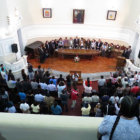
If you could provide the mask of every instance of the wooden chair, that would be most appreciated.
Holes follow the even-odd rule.
[[[74,75],[72,74],[77,73],[79,75],[78,80],[78,85],[84,84],[83,83],[83,81],[81,77],[81,71],[70,71],[70,75]]]

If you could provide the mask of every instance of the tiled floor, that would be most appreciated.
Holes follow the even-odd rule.
[[[117,60],[114,58],[109,58],[98,56],[100,57],[96,57],[92,60],[85,59],[81,59],[80,62],[76,63],[74,61],[72,58],[63,58],[65,59],[56,57],[51,58],[47,58],[43,64],[40,64],[39,60],[37,59],[33,59],[27,60],[34,66],[32,67],[37,68],[38,65],[41,65],[43,69],[44,68],[50,68],[54,70],[65,72],[69,72],[71,70],[77,71],[81,71],[83,73],[91,73],[104,72],[115,71],[116,64]]]

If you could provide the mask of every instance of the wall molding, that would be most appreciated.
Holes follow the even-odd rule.
[[[104,26],[86,25],[77,25],[73,24],[75,25],[32,25],[26,26],[22,28],[21,28],[23,39],[23,45],[26,46],[27,41],[34,38],[43,37],[67,37],[73,37],[77,36],[82,37],[102,38],[107,39],[118,40],[123,41],[131,45],[133,45],[134,42],[135,32],[134,32],[131,30],[120,27],[120,28]]]

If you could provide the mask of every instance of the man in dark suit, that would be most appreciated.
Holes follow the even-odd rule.
[[[79,46],[79,40],[77,36],[74,40],[74,48],[78,48]]]
[[[40,63],[43,63],[45,59],[45,53],[41,45],[38,49],[39,54],[40,58]]]
[[[91,45],[91,41],[89,39],[86,41],[86,44],[85,48],[88,49],[89,49]]]
[[[130,47],[126,50],[125,54],[125,58],[128,59],[129,59],[130,55],[132,50],[131,51],[131,46],[128,46]]]
[[[51,57],[54,53],[55,48],[55,44],[53,40],[49,42],[49,51],[50,49],[49,53],[50,51],[50,55]]]
[[[49,42],[47,40],[45,43],[45,47],[49,54]]]
[[[103,43],[102,43],[100,39],[99,39],[97,43],[96,41],[96,50],[101,50],[101,47]]]

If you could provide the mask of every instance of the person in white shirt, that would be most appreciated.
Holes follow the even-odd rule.
[[[92,100],[93,103],[98,103],[99,101],[99,95],[98,97],[97,92],[95,92],[93,96],[92,94],[92,98],[91,96]]]
[[[91,103],[92,101],[92,97],[91,99],[90,95],[88,95],[82,98],[82,102],[87,103]]]
[[[102,53],[101,51],[103,57],[104,56],[106,55],[107,46],[107,42],[106,42],[102,45],[101,49]]]
[[[20,110],[24,113],[29,113],[29,108],[30,110],[29,104],[26,103],[26,101],[22,101],[22,103],[20,105]]]
[[[71,37],[69,40],[69,46],[71,50],[73,47],[73,39]]]
[[[53,81],[50,81],[50,83],[47,88],[48,88],[48,91],[53,92],[51,91],[56,91],[57,90],[55,84],[53,84]]]
[[[37,89],[39,84],[38,85],[38,81],[37,83],[35,79],[31,81],[31,86],[33,90]]]
[[[116,93],[115,95],[114,93],[114,96],[111,96],[109,100],[110,102],[111,100],[112,104],[118,103],[119,102],[119,98]]]
[[[98,80],[98,84],[99,94],[101,94],[101,89],[106,83],[106,79],[104,79],[104,76],[101,76],[101,79]]]
[[[57,85],[58,94],[58,98],[60,98],[60,96],[62,93],[62,92],[66,87],[65,83],[62,81]]]
[[[91,49],[94,49],[95,51],[96,47],[96,40],[93,39],[91,42]]]
[[[98,86],[101,87],[105,85],[106,81],[106,79],[104,79],[104,76],[101,76],[101,79],[98,80]]]
[[[91,88],[90,83],[87,83],[87,87],[84,80],[83,84],[84,90],[85,95],[86,94],[91,94],[92,92],[92,86]]]
[[[77,83],[78,81],[79,76],[78,73],[74,73],[72,76],[73,81]]]
[[[1,74],[2,78],[6,80],[7,81],[8,80],[8,76],[4,70],[3,66],[1,69]]]
[[[126,86],[128,83],[128,77],[127,79],[126,77],[122,79],[122,84],[123,88],[126,88]]]
[[[7,84],[8,88],[13,89],[16,87],[16,81],[11,79],[11,77],[10,77],[7,82]]]
[[[131,75],[131,78],[129,78],[129,86],[133,86],[133,85],[135,82],[134,75]]]
[[[59,48],[63,48],[64,44],[63,40],[62,39],[61,37],[58,42],[58,44]]]

